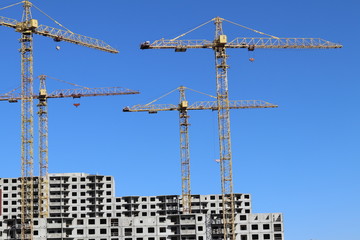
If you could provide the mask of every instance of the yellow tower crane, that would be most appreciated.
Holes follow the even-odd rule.
[[[33,118],[33,34],[36,34],[52,38],[56,41],[64,41],[104,51],[112,53],[118,53],[118,51],[101,40],[96,39],[76,34],[67,29],[63,30],[43,25],[39,25],[37,20],[32,18],[31,10],[32,6],[37,7],[27,0],[18,3],[23,5],[23,13],[21,22],[7,17],[0,17],[0,26],[4,26],[13,28],[21,34],[20,42],[21,46],[20,52],[21,56],[21,132],[21,222],[21,239],[33,239],[33,197],[33,165],[34,153]]]
[[[181,86],[145,105],[137,105],[130,107],[126,107],[122,110],[125,112],[141,112],[156,113],[159,111],[173,111],[175,110],[179,112],[180,140],[180,155],[181,171],[182,193],[182,207],[185,214],[191,213],[191,188],[190,161],[189,138],[188,132],[189,120],[188,110],[211,110],[215,111],[219,110],[217,101],[203,101],[195,102],[190,105],[186,99],[185,89],[186,89],[201,93],[186,87]],[[275,108],[279,106],[260,100],[229,100],[229,109],[237,109],[260,108]],[[180,97],[179,105],[167,104],[153,104],[153,103],[179,89]],[[211,97],[216,98],[216,97],[206,94]]]
[[[38,110],[37,115],[38,113],[39,151],[39,167],[38,190],[38,207],[33,209],[35,216],[44,217],[48,217],[49,199],[48,165],[48,106],[47,99],[52,98],[76,98],[98,96],[108,96],[123,95],[138,94],[140,92],[121,87],[113,87],[91,88],[79,86],[79,85],[67,82],[44,75],[40,75],[39,78],[40,82],[40,86],[38,95],[33,95],[33,99],[38,99],[38,105],[37,103]],[[48,95],[46,85],[46,78],[50,78],[77,86],[82,88],[74,89],[61,89],[53,91]],[[20,93],[16,93],[16,88],[8,93],[0,95],[0,101],[8,101],[12,103],[22,100]],[[77,106],[79,105],[75,104],[73,105]]]
[[[244,26],[230,21],[220,17],[215,17],[207,22],[172,39],[161,39],[153,42],[147,41],[140,45],[140,49],[175,49],[176,52],[184,52],[188,49],[212,49],[215,54],[216,82],[216,87],[218,107],[218,124],[220,155],[220,166],[222,191],[223,211],[224,240],[236,240],[235,227],[235,220],[233,188],[232,157],[231,147],[230,114],[229,116],[230,103],[228,93],[228,81],[227,74],[229,66],[227,63],[228,56],[226,53],[226,48],[244,48],[252,51],[257,48],[310,49],[326,49],[341,48],[342,45],[334,43],[318,38],[279,38]],[[265,38],[256,38],[252,37],[248,38],[243,37],[239,37],[229,41],[223,31],[223,21],[228,22],[266,36]],[[180,38],[193,31],[211,22],[215,23],[215,35],[214,40],[180,40]]]

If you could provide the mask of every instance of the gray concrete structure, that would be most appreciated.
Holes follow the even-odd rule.
[[[34,240],[43,240],[47,239],[58,240],[158,240],[223,240],[222,209],[222,202],[221,195],[192,195],[192,214],[182,214],[181,196],[175,195],[153,196],[134,196],[114,197],[114,180],[112,176],[93,175],[81,173],[71,173],[67,174],[50,174],[50,187],[49,218],[39,219],[35,211],[34,228]],[[236,216],[235,220],[236,226],[237,240],[284,240],[283,218],[281,213],[252,213],[250,194],[235,194]],[[16,239],[19,232],[20,212],[20,179],[14,178],[0,178],[0,239]],[[35,188],[35,200],[36,202],[38,189]],[[35,177],[34,181],[36,186],[37,179]]]

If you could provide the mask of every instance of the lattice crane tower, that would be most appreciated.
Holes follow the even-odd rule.
[[[39,185],[39,217],[48,217],[49,199],[48,165],[48,105],[47,98],[75,98],[99,96],[110,96],[121,95],[138,94],[140,92],[121,87],[92,88],[82,87],[76,84],[68,83],[82,88],[76,89],[66,89],[56,90],[48,94],[46,86],[46,78],[50,76],[42,75],[39,76],[40,83],[39,94],[33,97],[38,99],[38,120],[39,130],[38,128],[39,136]],[[9,99],[17,99],[15,95],[11,95]],[[63,81],[58,79],[52,78],[56,80]],[[0,102],[2,100],[0,96]]]
[[[21,41],[21,89],[22,89],[21,104],[21,183],[21,239],[33,239],[33,216],[34,204],[33,187],[34,141],[34,134],[33,97],[33,34],[37,34],[52,38],[57,41],[65,41],[92,48],[112,53],[118,53],[118,51],[107,44],[103,41],[76,34],[67,29],[62,30],[42,25],[38,25],[38,21],[32,18],[31,9],[33,5],[30,1],[25,0],[19,3],[23,3],[23,13],[21,23],[16,20],[4,17],[0,17],[0,25],[13,28],[21,34],[20,43]]]
[[[38,210],[33,212],[38,212],[39,217],[48,217],[49,199],[48,165],[48,99],[57,98],[75,98],[99,96],[109,96],[122,95],[139,94],[139,92],[122,87],[113,87],[91,88],[85,87],[58,79],[43,75],[39,75],[40,84],[39,93],[33,95],[33,99],[37,99],[38,103],[37,105],[38,109],[37,116],[38,114],[39,136],[39,180],[38,187],[39,191],[38,198]],[[47,91],[46,84],[46,78],[50,78],[76,86],[81,88],[73,89],[60,89],[50,92]],[[21,96],[15,89],[7,93],[0,95],[0,101],[6,101],[13,103],[22,100]]]
[[[186,87],[182,86],[173,90],[161,97],[145,105],[137,105],[130,107],[126,107],[122,110],[125,112],[141,112],[156,113],[159,111],[172,111],[177,110],[179,113],[180,146],[181,179],[182,187],[182,199],[183,213],[187,214],[191,212],[191,185],[190,162],[189,136],[188,131],[189,125],[189,119],[188,110],[218,110],[218,101],[203,101],[195,102],[189,105],[189,103],[186,99],[185,89],[188,89],[200,93],[202,93]],[[238,109],[261,108],[275,108],[278,106],[267,102],[259,100],[230,100],[228,105],[229,109]],[[168,104],[153,104],[153,103],[175,91],[179,89],[180,97],[178,105]],[[205,94],[211,97],[211,95]]]
[[[184,52],[189,48],[211,49],[214,50],[215,56],[216,80],[217,101],[218,105],[218,128],[220,152],[220,164],[222,196],[223,200],[224,238],[225,240],[229,239],[236,240],[234,219],[235,217],[234,209],[233,188],[232,159],[230,122],[229,107],[228,82],[227,74],[229,66],[227,63],[228,56],[226,53],[226,48],[245,48],[251,51],[257,48],[296,48],[301,49],[312,48],[310,49],[319,48],[324,49],[337,48],[341,48],[342,45],[333,43],[319,38],[279,38],[244,26],[227,20],[223,18],[217,17],[175,38],[169,40],[165,39],[156,40],[152,43],[148,41],[141,44],[140,49],[175,49],[176,52]],[[260,34],[270,36],[267,38],[236,38],[229,42],[223,31],[222,24],[225,21],[253,31]],[[213,41],[205,40],[180,40],[180,38],[193,31],[211,22],[215,22],[215,37]]]

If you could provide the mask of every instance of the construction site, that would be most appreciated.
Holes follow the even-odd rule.
[[[9,168],[0,175],[0,195],[0,239],[46,240],[291,240],[286,235],[287,208],[276,203],[276,194],[285,191],[280,187],[286,183],[291,185],[291,173],[286,171],[290,160],[280,154],[291,150],[293,146],[276,148],[277,131],[288,133],[291,129],[276,130],[278,111],[283,103],[271,97],[277,87],[255,83],[244,87],[231,74],[232,70],[241,79],[239,64],[231,60],[237,53],[245,55],[244,68],[253,69],[254,75],[265,74],[269,82],[278,77],[270,71],[275,67],[267,62],[254,67],[261,51],[265,53],[261,58],[293,51],[286,61],[290,65],[297,54],[312,61],[322,54],[329,62],[334,52],[343,47],[341,43],[317,37],[281,37],[238,23],[236,19],[228,20],[226,16],[215,16],[203,22],[188,21],[193,24],[183,29],[172,24],[171,34],[157,31],[156,26],[151,26],[150,36],[146,36],[146,26],[138,33],[143,39],[135,43],[136,49],[125,47],[111,34],[100,35],[112,26],[103,27],[94,20],[94,27],[84,26],[84,32],[92,33],[102,39],[81,35],[81,21],[77,30],[71,29],[72,18],[66,24],[66,15],[62,14],[60,23],[57,10],[41,2],[24,0],[20,2],[8,1],[0,6],[0,22],[2,36],[10,34],[6,41],[14,41],[6,50],[10,56],[21,60],[11,66],[19,73],[1,87],[0,101],[7,114],[7,121],[12,122],[4,128],[6,142],[1,142],[5,152],[0,156]],[[303,88],[280,88],[291,96]],[[255,183],[259,179],[255,197],[249,182]],[[106,19],[108,5],[98,9]],[[299,75],[307,72],[306,67],[299,65]],[[283,141],[289,144],[298,140],[294,137]],[[292,165],[301,172],[305,165]],[[269,160],[277,156],[283,161]],[[124,82],[123,77],[134,77]],[[168,77],[174,75],[174,83]]]

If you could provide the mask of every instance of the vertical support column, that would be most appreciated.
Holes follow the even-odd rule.
[[[226,54],[226,35],[223,34],[222,23],[222,18],[217,17],[215,20],[216,29],[215,36],[214,45],[216,68],[216,85],[217,93],[218,115],[218,125],[220,149],[220,163],[223,211],[224,240],[236,240],[235,227],[235,221],[233,188],[232,167],[231,136],[230,127],[230,121],[228,87],[227,70],[229,66],[227,65],[226,61],[228,57]]]
[[[188,103],[185,96],[185,87],[179,87],[180,95],[179,113],[180,125],[180,154],[181,166],[182,188],[182,199],[183,213],[188,214],[186,213],[191,213],[191,197],[190,174],[190,158],[189,143],[188,128],[190,124],[188,122],[187,108]]]
[[[206,234],[206,240],[212,240],[212,215],[210,214],[206,214],[205,217]]]
[[[32,32],[29,28],[29,24],[31,17],[31,11],[30,13],[31,3],[28,1],[24,1],[23,23],[21,23],[20,30],[22,34],[20,39],[21,45],[21,86],[22,90],[21,99],[21,127],[22,131],[21,140],[21,157],[22,173],[21,182],[22,180],[21,189],[21,240],[33,240],[33,214],[34,202],[33,161],[34,155],[33,148],[34,141],[33,130],[33,54],[33,39]]]
[[[39,76],[40,82],[40,87],[38,108],[39,126],[39,190],[38,194],[39,210],[39,217],[44,218],[48,217],[49,199],[49,187],[48,164],[48,112],[47,101],[46,80],[46,76],[44,75]]]

